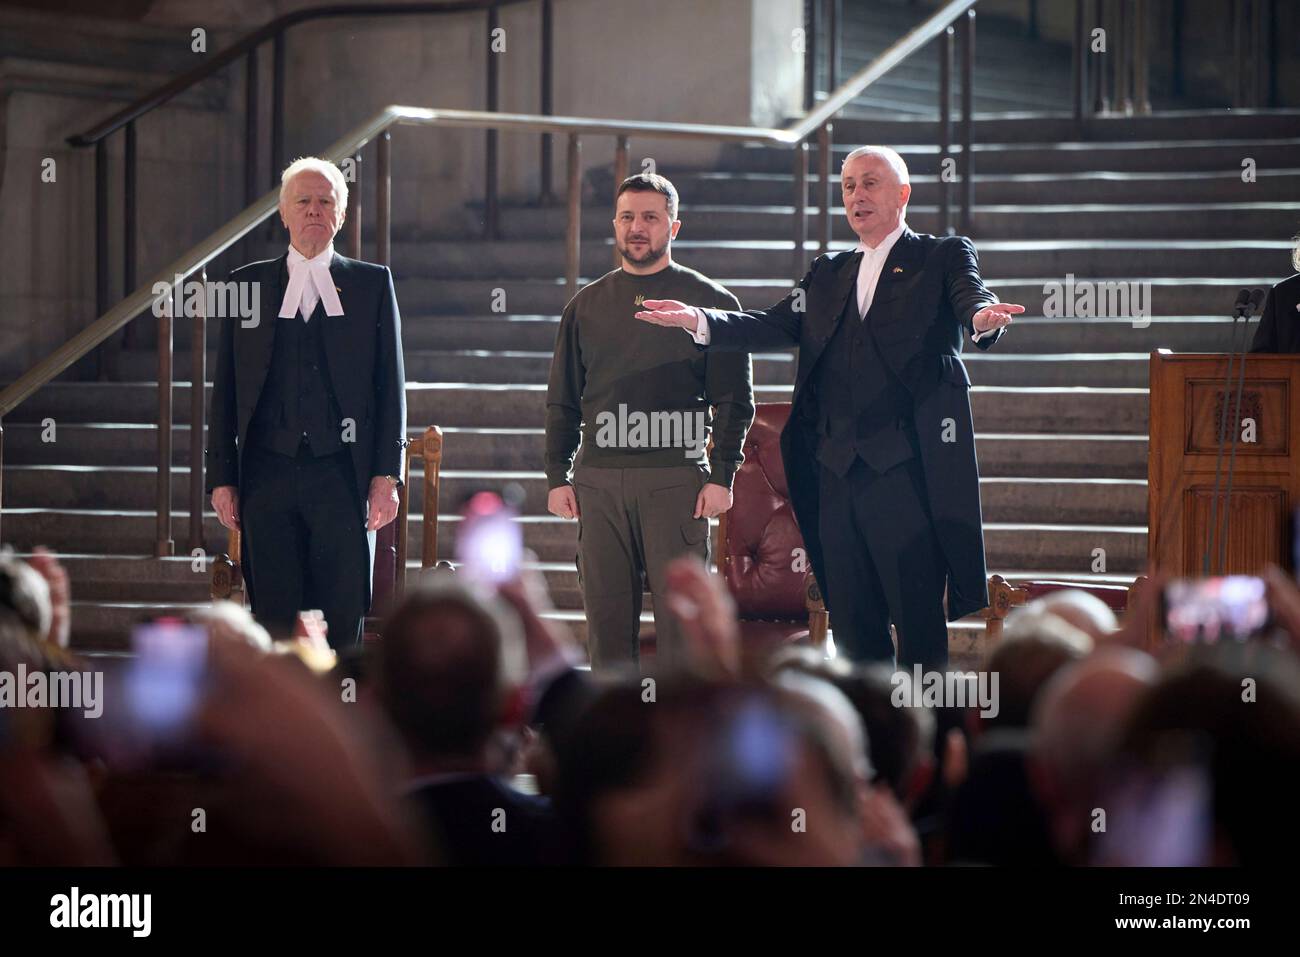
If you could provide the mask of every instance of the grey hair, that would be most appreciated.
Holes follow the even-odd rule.
[[[316,172],[329,180],[337,195],[339,208],[346,209],[348,198],[348,188],[345,177],[337,165],[327,160],[317,157],[300,157],[289,164],[282,173],[279,200],[282,205],[285,200],[289,183],[299,174],[307,172]]]
[[[270,653],[273,649],[273,642],[266,628],[257,621],[248,609],[231,601],[219,600],[210,605],[202,606],[192,612],[191,617],[195,623],[205,625],[211,631],[233,639],[241,640],[260,651]]]
[[[1058,613],[1062,608],[1067,610],[1066,620],[1078,627],[1077,623],[1070,618],[1068,612],[1073,611],[1086,620],[1092,631],[1099,634],[1109,634],[1118,630],[1119,625],[1113,609],[1098,597],[1080,589],[1064,589],[1051,592],[1030,603],[1025,608],[1040,608],[1053,613]]]
[[[1080,656],[1085,656],[1093,652],[1094,642],[1090,636],[1040,604],[1035,607],[1026,606],[1012,612],[1005,621],[1002,644],[1006,645],[1021,640],[1044,640],[1065,646]]]
[[[906,163],[897,151],[889,147],[869,145],[853,149],[845,158],[842,164],[842,169],[852,160],[860,156],[876,156],[883,160],[897,176],[900,185],[910,184],[910,175]]]
[[[48,582],[40,573],[26,562],[16,557],[8,546],[0,554],[0,618],[9,618],[16,622],[32,639],[43,640],[50,636],[53,612]]]

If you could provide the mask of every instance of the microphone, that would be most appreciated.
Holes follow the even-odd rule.
[[[1263,289],[1257,288],[1250,293],[1250,311],[1247,315],[1247,318],[1257,312],[1265,300],[1267,295]]]
[[[1234,318],[1240,318],[1245,314],[1243,310],[1249,306],[1251,291],[1243,287],[1238,293],[1233,308],[1233,314]]]

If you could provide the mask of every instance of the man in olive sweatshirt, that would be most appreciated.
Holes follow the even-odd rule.
[[[664,568],[671,559],[687,552],[709,560],[709,520],[732,507],[732,477],[743,460],[742,444],[754,414],[751,366],[748,354],[699,351],[688,337],[634,319],[644,299],[680,299],[726,309],[739,309],[737,299],[724,287],[673,261],[670,247],[680,228],[677,191],[667,179],[654,173],[629,176],[618,189],[613,231],[623,265],[584,287],[564,308],[547,388],[546,465],[549,512],[579,522],[578,567],[588,622],[588,650],[595,670],[638,663],[638,635],[644,585],[648,583],[654,604],[657,673],[681,664],[682,636],[665,600]],[[711,431],[714,445],[706,455]]]

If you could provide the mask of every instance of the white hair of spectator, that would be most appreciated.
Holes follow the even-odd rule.
[[[1004,626],[1002,642],[1008,642],[1036,638],[1053,639],[1084,655],[1091,654],[1095,644],[1089,635],[1056,614],[1041,607],[1026,606],[1012,612],[1007,618]]]
[[[895,174],[900,185],[910,184],[910,175],[907,165],[899,153],[891,148],[882,146],[861,146],[851,151],[845,158],[842,164],[842,169],[847,166],[850,161],[858,157],[867,155],[879,157],[888,165]]]
[[[244,642],[262,652],[269,653],[273,651],[273,642],[267,630],[255,620],[249,609],[230,601],[221,600],[195,610],[191,616],[195,623],[205,625],[213,635]]]
[[[774,685],[808,699],[825,718],[824,725],[830,733],[831,743],[842,748],[846,766],[862,780],[869,781],[873,775],[869,754],[869,744],[866,731],[860,716],[848,698],[834,685],[823,679],[792,668],[787,668],[776,674]]]
[[[1030,603],[1031,607],[1036,605],[1058,616],[1089,634],[1095,640],[1113,633],[1120,627],[1115,613],[1106,603],[1096,596],[1079,589],[1066,589],[1049,593]]]
[[[290,182],[299,174],[313,172],[322,175],[331,182],[336,194],[339,209],[346,209],[348,198],[348,186],[341,170],[333,163],[317,157],[302,157],[293,161],[282,173],[279,201],[284,204]]]
[[[10,606],[3,610],[12,615],[29,633],[30,637],[40,640],[54,640],[49,631],[52,627],[53,613],[49,584],[41,574],[24,561],[16,557],[7,545],[0,553],[0,573],[10,579],[8,601]]]

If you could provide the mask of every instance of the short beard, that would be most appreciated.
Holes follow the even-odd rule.
[[[664,257],[668,249],[668,241],[663,246],[656,248],[651,245],[640,259],[632,254],[629,247],[619,246],[618,251],[625,260],[635,265],[642,266],[653,264]]]

